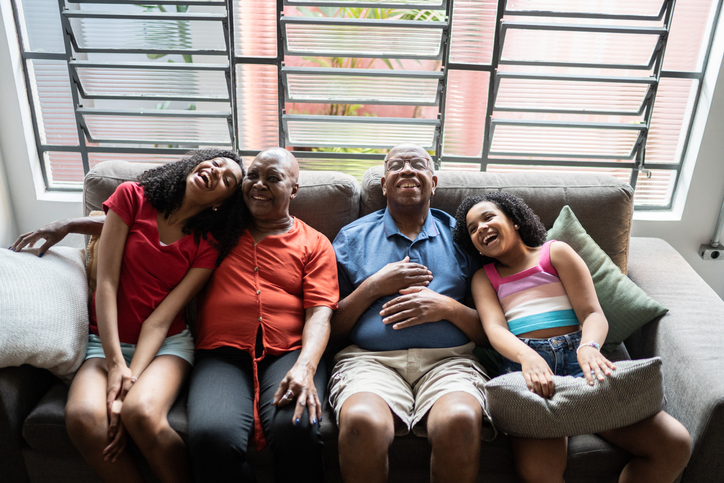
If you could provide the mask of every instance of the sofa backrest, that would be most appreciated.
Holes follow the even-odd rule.
[[[627,272],[628,253],[633,211],[633,191],[629,184],[609,175],[581,173],[498,173],[450,171],[437,171],[438,185],[432,200],[432,207],[440,209],[454,216],[457,208],[465,197],[498,190],[508,191],[522,198],[539,216],[546,228],[550,229],[564,205],[569,205],[588,233],[623,272]],[[386,200],[382,193],[380,180],[383,174],[383,166],[379,165],[369,169],[365,174],[361,183],[361,194],[360,217],[387,206]]]
[[[454,215],[459,204],[466,197],[496,190],[505,190],[522,197],[539,216],[546,228],[551,228],[563,205],[569,205],[588,233],[622,270],[626,274],[633,207],[633,189],[626,183],[608,175],[594,174],[487,173],[481,172],[437,171],[438,185],[431,205]],[[333,240],[340,229],[356,219],[386,206],[386,199],[382,194],[380,182],[384,169],[381,165],[368,169],[360,185],[354,177],[339,172],[323,171],[301,171],[299,195],[291,202],[290,212],[298,217]],[[84,207],[86,215],[93,210],[100,210],[103,203],[123,181],[134,180],[145,170],[157,165],[119,161],[108,161],[96,165],[86,176],[84,184]]]
[[[359,214],[360,186],[356,179],[350,175],[328,171],[301,171],[299,180],[300,188],[297,196],[290,205],[290,213],[324,234],[332,240],[343,226],[358,218]],[[102,209],[102,204],[115,190],[118,185],[125,181],[134,180],[144,171],[158,165],[145,163],[134,163],[122,161],[106,161],[95,166],[87,175],[84,182],[84,209],[86,215],[92,211]]]

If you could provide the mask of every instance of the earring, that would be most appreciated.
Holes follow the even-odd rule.
[[[517,224],[515,224],[514,227],[515,229],[519,229],[519,225]]]
[[[217,212],[219,208],[218,206],[215,206],[211,209],[215,212]]]

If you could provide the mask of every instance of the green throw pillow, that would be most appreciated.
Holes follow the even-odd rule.
[[[606,355],[610,354],[616,347],[638,329],[653,319],[666,313],[668,309],[649,297],[620,270],[607,255],[586,232],[567,204],[561,211],[553,226],[548,232],[548,238],[562,241],[570,245],[585,262],[591,273],[598,298],[609,324],[609,331],[602,350]]]

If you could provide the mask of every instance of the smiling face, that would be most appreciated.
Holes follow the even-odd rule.
[[[199,163],[188,175],[186,179],[186,196],[191,196],[193,200],[205,207],[219,206],[226,199],[234,193],[242,179],[243,173],[240,165],[233,160],[222,157],[217,157]]]
[[[277,148],[264,151],[257,156],[248,167],[247,174],[242,183],[242,192],[244,200],[254,219],[269,221],[281,221],[289,218],[289,206],[292,199],[296,196],[298,189],[298,165],[293,155],[284,149]]]
[[[510,248],[522,242],[513,221],[496,205],[489,201],[484,201],[473,206],[466,215],[466,222],[467,230],[476,249],[485,257],[496,258],[503,254]]]
[[[428,153],[420,146],[409,144],[395,146],[388,154],[385,161],[385,173],[381,181],[383,194],[387,197],[388,205],[392,207],[397,206],[419,206],[425,210],[429,208],[430,200],[436,188],[437,179],[432,170],[432,162]]]

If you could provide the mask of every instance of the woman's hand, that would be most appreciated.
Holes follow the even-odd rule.
[[[599,381],[604,381],[604,376],[609,376],[615,368],[615,364],[602,355],[598,349],[594,347],[585,345],[579,347],[577,355],[578,362],[589,385],[593,385],[594,381],[593,372]]]
[[[522,372],[529,390],[545,398],[551,398],[554,394],[554,390],[553,373],[548,364],[539,354],[532,351],[521,359]]]
[[[299,425],[305,406],[308,408],[310,424],[315,425],[321,420],[322,414],[322,406],[319,400],[316,388],[314,384],[314,371],[302,364],[298,363],[293,366],[280,383],[273,397],[272,405],[277,406],[283,406],[288,404],[296,398],[296,405],[292,421],[295,426]]]
[[[30,232],[20,235],[10,248],[12,251],[19,251],[28,245],[31,249],[39,239],[45,239],[45,243],[39,248],[38,255],[41,256],[51,247],[63,239],[69,232],[68,220],[56,221]]]
[[[108,436],[109,440],[114,440],[117,432],[121,426],[120,415],[121,404],[127,392],[124,387],[129,388],[133,384],[134,379],[130,368],[124,364],[111,365],[108,370],[107,387],[107,397],[106,401],[109,420]]]

